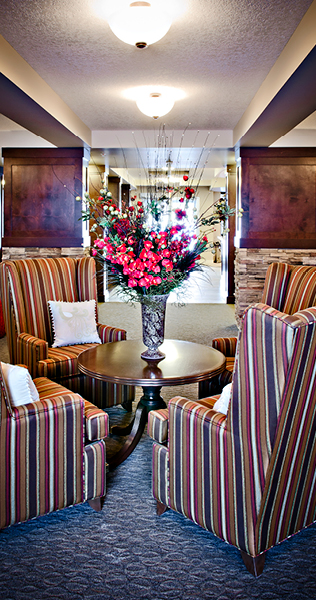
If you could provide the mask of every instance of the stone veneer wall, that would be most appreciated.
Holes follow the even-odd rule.
[[[260,302],[264,284],[265,277],[268,265],[274,262],[282,262],[295,265],[316,265],[316,249],[283,249],[261,248],[237,248],[235,260],[235,313],[238,324],[245,309],[251,304],[256,302]]]
[[[86,249],[82,247],[64,248],[58,248],[26,247],[4,247],[2,250],[2,260],[15,260],[29,258],[48,258],[71,257],[78,258],[84,256],[89,253],[89,249]]]

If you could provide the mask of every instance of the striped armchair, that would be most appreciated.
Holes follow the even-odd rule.
[[[46,377],[61,384],[88,399],[102,409],[118,404],[123,404],[128,408],[134,398],[134,391],[132,387],[109,384],[78,373],[77,360],[79,353],[96,344],[84,344],[51,348],[53,337],[48,305],[48,300],[73,302],[97,299],[97,293],[95,271],[95,260],[89,256],[78,259],[72,258],[41,258],[6,261],[0,264],[0,289],[10,360],[12,364],[21,363],[27,365],[32,377]],[[98,324],[98,333],[103,343],[127,339],[125,330]]]
[[[93,509],[100,510],[106,491],[106,450],[104,438],[108,433],[108,415],[75,393],[71,392],[62,386],[43,377],[33,380],[40,396],[38,401],[17,407],[11,406],[8,393],[0,371],[1,400],[0,425],[0,529],[56,510],[88,500]]]
[[[316,267],[312,266],[295,266],[284,263],[271,263],[267,270],[261,302],[287,314],[291,315],[300,310],[316,305]],[[209,383],[209,394],[219,393],[225,385],[231,382],[234,367],[237,338],[216,338],[212,340],[212,346],[222,352],[226,357],[226,369],[216,378],[212,379]]]
[[[168,410],[149,412],[148,433],[158,441],[153,447],[153,494],[158,502],[158,514],[170,507],[239,549],[248,570],[256,576],[260,575],[264,567],[265,551],[314,522],[316,517],[316,308],[302,310],[291,316],[263,304],[256,304],[246,310],[242,322],[227,416],[212,409],[216,396],[194,402],[182,397],[175,397],[169,403]]]

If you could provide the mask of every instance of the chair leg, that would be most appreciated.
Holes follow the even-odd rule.
[[[256,578],[260,577],[263,571],[264,567],[266,553],[263,553],[255,557],[253,557],[248,554],[244,551],[240,551],[241,555],[242,558],[246,567],[251,574]]]
[[[103,504],[104,504],[105,496],[101,496],[103,497],[99,497],[89,500],[88,501],[88,502],[91,508],[97,512],[102,510]]]
[[[127,401],[123,401],[122,404],[121,404],[124,409],[128,412],[132,412],[132,406],[133,400],[125,400]]]
[[[157,511],[157,515],[160,516],[167,510],[169,509],[169,507],[157,500],[156,511]]]

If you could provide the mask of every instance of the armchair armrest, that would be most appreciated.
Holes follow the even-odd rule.
[[[234,357],[236,352],[237,341],[237,337],[232,337],[230,338],[216,338],[212,340],[212,347],[218,350],[223,353],[226,357]]]
[[[209,422],[218,424],[221,426],[226,426],[226,417],[221,413],[213,410],[213,406],[219,397],[218,395],[201,399],[194,402],[182,397],[176,397],[170,400],[168,408],[150,411],[148,415],[148,424],[147,433],[153,440],[161,444],[165,444],[168,440],[169,426],[169,413],[173,406],[180,407],[187,412],[191,412],[197,410],[199,417],[204,419]]]
[[[172,423],[174,424],[174,411],[186,413],[187,419],[197,420],[203,424],[204,429],[208,424],[210,428],[221,428],[226,429],[227,417],[222,413],[215,411],[212,407],[219,396],[205,398],[201,400],[193,401],[183,397],[178,396],[173,398],[169,402],[169,413],[171,416]],[[172,435],[175,436],[175,430]],[[170,436],[171,434],[171,426],[170,428]]]
[[[102,410],[98,408],[93,404],[85,400],[84,405],[85,429],[86,439],[92,442],[93,441],[101,440],[108,435],[108,415]]]
[[[33,378],[37,376],[37,365],[38,361],[42,360],[47,359],[48,355],[48,342],[27,333],[20,333],[17,338],[17,363],[21,363],[27,365],[29,370],[32,377]]]
[[[16,407],[12,407],[12,411],[11,415],[14,420],[30,420],[35,417],[38,422],[39,427],[41,423],[41,421],[45,432],[45,425],[47,418],[47,416],[50,412],[58,422],[59,417],[62,425],[64,420],[64,412],[69,407],[73,411],[83,411],[83,406],[84,400],[79,394],[69,391],[68,395],[64,393],[59,396],[53,396],[50,398],[41,399],[35,402],[22,405]]]
[[[163,409],[155,410],[149,412],[148,417],[148,426],[147,431],[149,436],[153,439],[159,443],[166,443],[168,439],[168,426],[169,412],[167,408]]]
[[[97,329],[102,343],[112,342],[124,340],[126,339],[126,331],[123,329],[121,329],[101,324],[97,324]]]

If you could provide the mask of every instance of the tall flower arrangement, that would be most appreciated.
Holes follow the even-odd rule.
[[[205,251],[213,246],[207,236],[214,228],[216,224],[221,222],[226,225],[228,217],[236,212],[227,205],[226,198],[222,198],[199,217],[195,214],[194,233],[188,229],[188,210],[195,197],[195,189],[188,184],[188,176],[184,175],[184,186],[177,188],[167,188],[158,196],[151,196],[146,203],[132,197],[131,204],[124,211],[120,211],[116,205],[109,190],[105,187],[101,189],[97,199],[91,199],[89,195],[85,194],[86,208],[83,212],[82,218],[93,222],[91,229],[96,235],[91,254],[99,261],[107,266],[109,276],[125,299],[150,304],[156,295],[169,294],[172,290],[179,289],[193,271],[201,269],[200,257]],[[181,207],[173,210],[171,201],[174,196],[178,197]],[[162,227],[162,215],[169,214],[167,226]],[[199,235],[199,228],[202,224],[206,228],[203,235]]]

